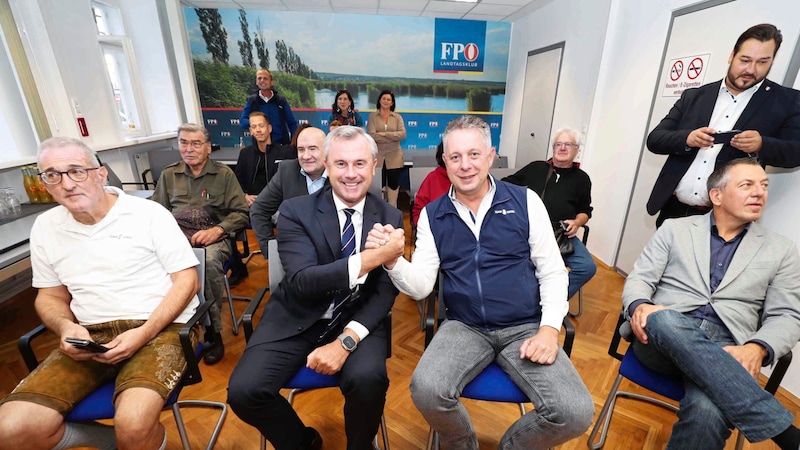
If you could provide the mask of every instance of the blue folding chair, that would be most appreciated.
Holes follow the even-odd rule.
[[[598,450],[604,446],[616,402],[619,397],[629,398],[659,406],[674,412],[679,411],[677,406],[657,398],[641,394],[619,390],[622,380],[626,379],[640,386],[674,401],[678,402],[684,397],[684,389],[681,377],[664,375],[651,370],[641,364],[631,347],[623,354],[618,351],[622,339],[618,328],[625,322],[624,314],[620,314],[608,352],[613,357],[621,361],[618,375],[604,404],[587,442],[589,449]],[[768,392],[775,394],[792,360],[792,351],[778,359],[774,370],[765,387]],[[741,450],[744,443],[744,437],[742,433],[738,433],[736,444],[736,449]],[[594,445],[595,439],[600,432],[600,440]]]
[[[495,362],[492,362],[479,374],[464,387],[461,394],[461,398],[486,401],[518,404],[521,416],[526,413],[525,404],[531,402],[528,397]],[[441,321],[436,316],[436,303],[439,305],[441,320],[445,318],[443,292],[439,288],[438,295],[438,302],[428,298],[425,329],[425,345],[426,349],[432,339],[435,332],[435,328]],[[574,342],[575,328],[569,319],[565,317],[562,324],[565,331],[565,336],[563,347],[565,353],[570,356]],[[438,434],[432,427],[429,432],[427,450],[439,449]],[[442,287],[442,277],[441,272],[438,279],[438,285]]]
[[[245,341],[249,341],[253,331],[253,317],[267,292],[275,290],[285,274],[278,252],[277,241],[273,239],[269,241],[268,248],[269,272],[269,286],[261,288],[243,313],[243,326],[245,333]],[[316,389],[338,387],[339,383],[336,375],[325,375],[303,366],[286,384],[283,388],[291,389],[287,401],[292,405],[296,394]],[[391,315],[391,310],[383,323],[387,334],[387,358],[391,357],[392,328]],[[381,415],[380,428],[383,444],[383,450],[390,450],[387,428],[384,415]],[[260,450],[266,450],[266,438],[262,435],[260,439]],[[376,435],[373,442],[374,448],[379,449],[378,442],[378,436]]]
[[[189,450],[190,446],[184,422],[181,413],[181,407],[199,407],[219,409],[220,415],[206,448],[210,450],[215,444],[227,414],[227,404],[218,402],[193,400],[177,400],[183,387],[201,382],[202,378],[198,363],[202,350],[202,342],[198,343],[197,349],[193,349],[190,337],[190,330],[199,322],[206,326],[210,325],[207,312],[211,304],[205,301],[204,291],[205,265],[205,248],[194,248],[195,255],[199,261],[197,269],[201,289],[198,293],[200,304],[192,318],[182,327],[179,333],[181,344],[187,364],[187,370],[163,408],[172,408],[181,441],[184,449]],[[65,421],[76,422],[114,419],[115,409],[112,401],[116,380],[110,380],[102,385],[77,404],[75,408],[66,416]],[[32,347],[32,340],[47,330],[43,324],[18,339],[18,347],[29,370],[32,371],[38,366],[39,362]]]

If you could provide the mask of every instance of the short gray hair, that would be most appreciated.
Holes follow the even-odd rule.
[[[347,125],[338,127],[327,134],[323,146],[323,152],[324,160],[327,161],[330,147],[334,140],[338,140],[351,141],[355,140],[360,136],[367,140],[373,159],[377,159],[378,150],[376,142],[374,140],[363,128],[354,126]]]
[[[97,153],[90,148],[82,141],[78,139],[70,137],[51,137],[40,144],[38,148],[37,157],[37,162],[40,166],[41,156],[43,152],[49,149],[56,149],[68,147],[76,147],[82,150],[90,167],[100,167],[101,165]]]
[[[197,124],[193,123],[186,123],[180,126],[179,126],[177,130],[179,135],[182,132],[192,133],[199,132],[203,134],[206,141],[210,143],[210,135],[207,129],[202,125]]]
[[[442,137],[442,141],[446,151],[447,145],[447,141],[450,133],[457,130],[475,130],[480,133],[487,150],[491,150],[492,146],[491,137],[491,131],[489,125],[480,117],[473,115],[464,115],[450,121],[447,125]]]
[[[573,141],[579,148],[581,146],[580,137],[580,133],[575,129],[567,126],[563,126],[557,130],[553,135],[553,140],[557,139],[559,135],[565,134],[569,136]],[[555,144],[555,141],[554,141],[551,146]]]
[[[709,192],[713,189],[723,189],[729,180],[729,173],[732,168],[738,165],[756,165],[760,166],[758,159],[754,157],[742,157],[724,163],[724,164],[717,166],[707,180],[707,191]]]

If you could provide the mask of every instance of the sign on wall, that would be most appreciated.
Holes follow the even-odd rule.
[[[486,21],[459,20],[453,19],[435,19],[433,71],[435,73],[483,74],[486,30]]]
[[[700,87],[704,84],[704,80],[710,60],[710,52],[706,54],[687,56],[676,58],[669,61],[668,65],[669,69],[666,73],[663,83],[662,94],[663,97],[679,97],[685,89]]]

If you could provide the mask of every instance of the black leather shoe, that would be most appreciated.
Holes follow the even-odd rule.
[[[233,264],[230,271],[230,275],[228,278],[229,286],[234,287],[240,284],[243,280],[249,276],[249,273],[246,265],[239,260]]]
[[[320,450],[322,447],[322,440],[321,436],[315,428],[311,427],[306,427],[306,435],[307,437],[304,445],[297,450]]]
[[[206,365],[214,365],[222,359],[224,355],[224,345],[221,339],[220,339],[215,342],[211,343],[206,347],[204,352],[203,359]]]

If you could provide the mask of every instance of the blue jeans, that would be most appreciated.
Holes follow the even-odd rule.
[[[538,324],[527,324],[494,331],[481,331],[457,321],[449,320],[443,323],[422,356],[413,374],[410,388],[413,402],[428,422],[438,433],[443,447],[447,449],[478,449],[477,437],[467,411],[459,399],[464,386],[481,372],[490,362],[495,361],[534,404],[535,409],[517,420],[505,433],[499,445],[499,449],[533,449],[553,447],[582,434],[590,426],[594,410],[594,404],[590,394],[566,354],[561,349],[553,365],[543,365],[520,359],[519,349],[523,341],[538,332]]]
[[[664,363],[674,365],[683,375],[686,394],[680,403],[679,422],[674,427],[667,449],[710,448],[724,448],[726,439],[730,436],[732,426],[738,428],[750,442],[759,442],[773,437],[787,429],[793,422],[794,418],[771,394],[761,388],[758,383],[740,363],[721,347],[729,345],[736,345],[732,336],[725,327],[701,319],[693,318],[673,310],[660,310],[648,316],[646,330],[650,344],[635,346],[636,354],[645,365],[659,371],[664,371]],[[662,358],[661,367],[650,362]]]
[[[572,298],[584,284],[588,282],[596,273],[596,265],[591,255],[583,243],[576,236],[571,239],[574,249],[573,254],[564,258],[565,265],[570,268],[569,274],[568,299]]]

